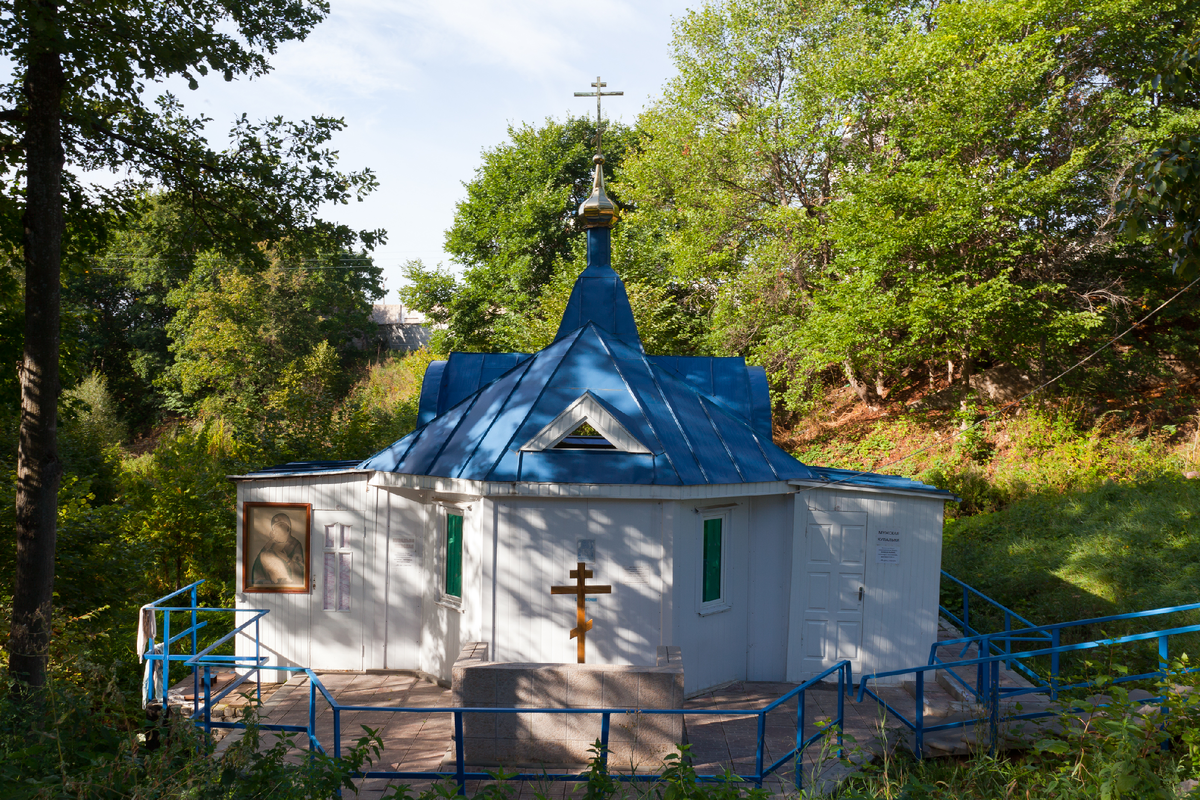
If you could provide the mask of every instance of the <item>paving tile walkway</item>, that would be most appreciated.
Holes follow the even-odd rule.
[[[729,710],[719,715],[686,714],[685,727],[695,769],[699,774],[754,773],[757,736],[757,715],[731,713],[737,710],[763,708],[796,686],[789,683],[737,682],[687,700],[685,709]],[[344,711],[341,720],[341,748],[350,748],[369,727],[379,735],[384,748],[371,769],[395,771],[453,771],[453,717],[448,713],[372,711]],[[340,704],[398,708],[450,707],[450,691],[413,675],[398,673],[322,673],[321,682]],[[273,692],[263,707],[263,722],[305,726],[308,715],[309,684],[306,677],[299,674]],[[882,727],[893,729],[887,740],[894,740],[897,723],[881,717],[880,707],[870,701],[859,704],[847,697],[844,704],[846,743],[852,749],[851,737],[860,747],[877,748]],[[794,697],[766,716],[764,762],[768,766],[795,747],[797,704]],[[804,753],[805,785],[831,788],[844,772],[831,745],[823,750],[818,741]],[[837,689],[835,684],[807,690],[804,735],[811,735],[819,724],[837,714]],[[539,794],[548,798],[570,797],[577,784],[545,780],[519,783],[515,800],[525,800]],[[394,785],[409,783],[416,793],[429,785],[429,781],[366,779],[360,784],[358,798],[377,800]],[[333,753],[333,715],[329,704],[318,695],[315,728],[317,737],[327,751]],[[776,795],[795,795],[794,762],[783,765],[764,785]],[[897,708],[909,709],[914,701],[899,687],[881,690]],[[617,771],[657,771],[657,765],[610,765]],[[236,735],[221,741],[221,750],[237,739]],[[627,795],[638,796],[637,787],[630,787]]]

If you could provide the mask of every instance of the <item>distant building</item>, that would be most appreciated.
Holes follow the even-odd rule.
[[[372,319],[379,327],[380,339],[387,343],[387,349],[405,352],[419,349],[428,343],[431,331],[426,316],[420,312],[408,309],[403,304],[373,304]]]

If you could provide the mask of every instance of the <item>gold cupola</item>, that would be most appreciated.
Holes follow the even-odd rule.
[[[606,196],[604,183],[603,166],[605,162],[603,155],[598,154],[593,157],[595,168],[592,194],[580,205],[578,212],[583,229],[598,228],[610,228],[615,220],[616,214],[616,208],[613,202]]]

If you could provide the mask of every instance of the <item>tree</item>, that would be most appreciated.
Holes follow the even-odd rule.
[[[1194,3],[967,2],[940,4],[728,0],[685,15],[677,27],[674,54],[679,73],[662,99],[638,121],[648,144],[626,162],[625,197],[669,232],[666,246],[678,279],[715,295],[712,340],[717,350],[746,354],[766,366],[791,406],[801,406],[824,382],[849,382],[864,403],[875,406],[914,372],[948,376],[966,391],[976,363],[1001,360],[1029,367],[1069,352],[1122,304],[1125,254],[1115,239],[1111,189],[1131,159],[1131,134],[1147,122],[1143,106],[1130,97],[1143,68],[1175,50]]]
[[[469,351],[533,351],[551,342],[574,281],[585,263],[584,239],[576,221],[578,207],[592,190],[595,123],[586,117],[569,117],[564,123],[549,118],[542,126],[509,127],[509,141],[485,152],[473,180],[465,184],[468,197],[457,205],[454,223],[446,234],[446,249],[463,269],[461,281],[448,270],[410,261],[404,273],[410,284],[400,291],[405,302],[448,327],[440,346]],[[629,287],[631,302],[650,350],[659,347],[676,354],[696,350],[698,308],[683,302],[662,257],[661,232],[651,224],[634,227],[619,224],[613,231],[613,265]],[[639,132],[616,123],[605,123],[603,135],[607,177],[619,176],[622,164],[638,146]],[[620,181],[609,182],[609,195],[625,213],[634,209],[623,201]]]
[[[501,314],[521,312],[533,304],[561,264],[571,258],[577,207],[590,194],[596,123],[585,117],[570,117],[564,122],[549,119],[540,127],[527,124],[509,127],[509,141],[485,152],[473,179],[465,184],[467,197],[457,205],[453,226],[446,232],[446,250],[464,271],[461,283],[415,262],[406,270],[413,287],[403,291],[405,302],[448,323],[451,346],[466,350],[493,350],[492,324]],[[636,134],[621,124],[605,124],[603,143],[609,170],[618,167]]]
[[[56,412],[59,398],[60,280],[64,249],[105,219],[98,211],[127,208],[143,187],[133,177],[111,191],[86,184],[78,174],[88,170],[122,170],[144,182],[156,180],[202,216],[220,211],[236,221],[237,233],[249,240],[278,238],[290,231],[322,226],[313,217],[320,202],[342,202],[375,186],[372,173],[338,174],[335,152],[322,146],[343,125],[339,119],[317,118],[301,123],[236,121],[228,148],[212,149],[202,135],[206,118],[189,118],[173,95],[146,101],[147,84],[178,75],[193,85],[212,70],[226,78],[261,75],[269,69],[267,57],[283,42],[301,38],[329,12],[323,0],[224,0],[200,5],[172,0],[104,0],[97,4],[62,4],[54,0],[16,0],[0,18],[0,51],[13,65],[13,77],[0,90],[0,155],[9,174],[24,175],[24,185],[0,196],[5,231],[20,230],[25,276],[25,336],[21,376],[22,412],[18,447],[17,546],[12,627],[8,645],[11,675],[31,688],[44,682],[54,575],[56,494],[62,467],[56,446]],[[370,246],[378,234],[366,233],[363,240]]]
[[[1175,54],[1165,70],[1146,81],[1140,94],[1147,99],[1147,112],[1159,116],[1165,108],[1171,121],[1166,138],[1154,142],[1154,150],[1134,165],[1133,177],[1117,205],[1117,210],[1124,213],[1126,226],[1132,231],[1151,232],[1152,239],[1169,251],[1174,273],[1189,281],[1200,273],[1200,122],[1200,39],[1196,39]]]
[[[320,349],[325,380],[337,380],[343,371],[339,368],[351,352],[373,342],[374,327],[370,317],[372,300],[382,297],[381,270],[368,263],[348,263],[335,257],[300,261],[275,256],[266,269],[258,270],[247,264],[227,261],[212,253],[201,254],[189,280],[170,292],[166,303],[178,311],[166,327],[173,359],[157,380],[175,409],[226,419],[239,431],[262,424],[271,406],[269,396],[284,376],[295,373],[303,362]],[[313,394],[339,394],[337,387],[330,385]]]

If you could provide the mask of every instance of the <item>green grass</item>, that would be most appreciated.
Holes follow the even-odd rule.
[[[1186,479],[1174,472],[1122,483],[1106,481],[1088,488],[1061,493],[1048,489],[1010,504],[1001,511],[947,521],[944,538],[943,569],[1037,624],[1046,624],[1200,602],[1200,481]],[[1199,623],[1200,614],[1189,612],[1148,620],[1087,627],[1063,634],[1066,642]],[[1134,666],[1148,666],[1156,652],[1150,644],[1129,646],[1113,656]],[[1185,649],[1195,658],[1200,636],[1172,641],[1172,656]],[[981,603],[974,605],[972,621],[985,618],[991,630],[1000,629],[1002,618],[987,614]],[[961,593],[943,588],[943,604],[958,614]],[[1095,652],[1088,659],[1102,658]]]

